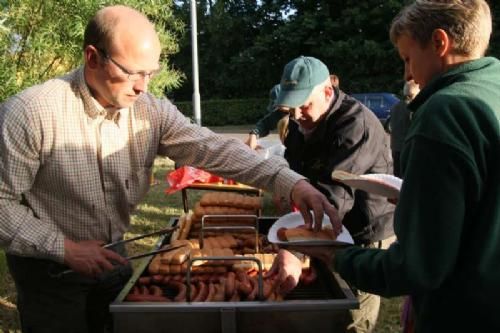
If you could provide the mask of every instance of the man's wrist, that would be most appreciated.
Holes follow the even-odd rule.
[[[259,135],[259,131],[256,129],[252,129],[249,133],[249,135],[255,135],[258,139]]]

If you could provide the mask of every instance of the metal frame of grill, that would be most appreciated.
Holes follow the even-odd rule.
[[[312,260],[312,264],[317,269],[318,277],[313,284],[306,286],[300,285],[287,296],[284,301],[278,302],[257,301],[221,302],[142,303],[128,302],[123,301],[129,291],[146,269],[151,258],[146,258],[141,264],[115,301],[109,306],[114,319],[114,332],[173,332],[180,332],[227,333],[265,333],[288,332],[333,332],[337,330],[344,330],[349,320],[348,310],[359,308],[359,303],[346,282],[320,262]],[[265,232],[277,218],[271,217],[259,217],[260,230]],[[158,248],[169,240],[162,239],[157,244]],[[170,221],[175,224],[177,219]]]

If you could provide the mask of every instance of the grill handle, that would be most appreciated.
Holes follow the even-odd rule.
[[[203,246],[204,233],[209,230],[216,231],[241,230],[255,230],[255,253],[259,253],[259,228],[258,217],[255,215],[203,215],[201,222],[201,228],[199,238],[200,249],[204,247]],[[254,222],[254,226],[233,226],[225,224],[223,225],[217,225],[205,226],[205,222],[213,221],[228,220],[228,219],[241,220],[252,219]]]
[[[186,275],[186,282],[187,286],[186,299],[188,303],[192,300],[190,299],[191,293],[191,270],[193,262],[198,261],[206,261],[210,260],[219,261],[252,261],[256,263],[258,267],[258,298],[262,301],[264,301],[263,292],[263,276],[262,263],[258,258],[254,257],[247,257],[225,256],[209,256],[207,257],[197,257],[188,259],[188,265]]]

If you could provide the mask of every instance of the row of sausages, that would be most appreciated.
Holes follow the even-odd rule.
[[[228,301],[232,302],[243,301],[251,301],[258,300],[258,278],[257,274],[253,273],[249,275],[241,271],[224,274],[201,275],[194,277],[190,282],[190,295],[189,300],[195,302],[219,302]],[[171,276],[156,275],[139,278],[138,282],[124,300],[134,302],[183,302],[188,301],[187,293],[188,289],[185,279],[182,275]],[[263,279],[263,300],[272,301],[281,301],[285,295],[281,294],[278,287],[276,276],[272,276],[267,278]],[[317,275],[314,269],[305,269],[301,276],[301,282],[305,285],[313,283],[316,279]]]

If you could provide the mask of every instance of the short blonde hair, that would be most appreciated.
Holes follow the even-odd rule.
[[[393,19],[390,30],[390,37],[393,44],[396,44],[401,35],[407,35],[417,41],[421,46],[425,46],[431,41],[433,32],[437,29],[442,29],[447,32],[454,42],[454,47],[453,51],[458,54],[468,56],[478,54],[482,56],[487,50],[492,30],[492,21],[490,9],[485,0],[416,0],[415,2],[403,8],[399,14]]]
[[[277,126],[278,133],[279,135],[280,141],[284,144],[286,138],[288,134],[288,129],[289,117],[290,116],[286,115],[278,121]]]

